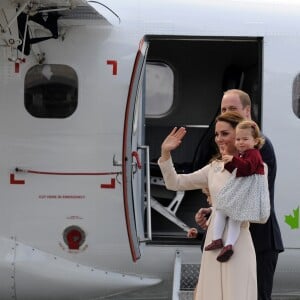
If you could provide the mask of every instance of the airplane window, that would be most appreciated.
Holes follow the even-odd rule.
[[[299,118],[300,118],[300,74],[298,74],[294,80],[293,85],[293,92],[292,105],[294,114]]]
[[[159,63],[147,62],[146,67],[146,100],[145,109],[146,117],[151,118],[160,117],[168,112],[172,106],[173,102],[174,78],[173,72],[169,66],[163,63]]]
[[[25,77],[25,109],[33,116],[39,118],[65,118],[73,114],[77,107],[78,101],[78,79],[74,70],[70,67],[66,65],[49,65],[37,65],[29,69]]]

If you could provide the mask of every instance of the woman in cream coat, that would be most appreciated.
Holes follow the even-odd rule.
[[[257,300],[256,258],[254,248],[249,230],[249,222],[242,222],[240,234],[234,248],[234,254],[228,262],[222,263],[218,262],[216,258],[220,250],[204,251],[202,255],[200,271],[197,287],[195,293],[195,299],[200,300]],[[220,159],[216,158],[206,166],[199,170],[189,174],[177,174],[173,166],[172,160],[170,152],[178,147],[186,133],[186,129],[182,127],[178,129],[174,128],[166,138],[162,144],[161,149],[162,153],[158,163],[159,163],[167,188],[171,190],[181,190],[208,189],[210,194],[212,212],[209,220],[205,245],[210,243],[212,239],[212,230],[214,215],[214,200],[221,188],[225,185],[231,174],[224,168],[224,164]],[[235,144],[235,127],[243,119],[238,113],[232,112],[228,112],[217,117],[215,127],[215,140],[221,154],[226,148],[226,152],[233,155],[236,153]],[[226,237],[226,228],[225,233],[224,237]]]

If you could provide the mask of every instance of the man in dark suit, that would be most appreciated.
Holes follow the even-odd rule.
[[[272,289],[273,285],[273,280],[278,258],[278,254],[284,250],[279,226],[276,217],[274,207],[274,188],[277,166],[275,153],[272,144],[268,138],[265,136],[265,143],[262,149],[260,150],[263,160],[268,165],[268,179],[270,198],[271,209],[270,216],[266,224],[250,224],[250,230],[256,254],[257,264],[257,276],[258,300],[271,300]],[[221,103],[221,113],[224,113],[228,111],[235,111],[241,114],[246,119],[251,120],[251,101],[248,94],[238,89],[231,89],[224,93]],[[206,229],[206,217],[210,212],[210,208],[201,208],[197,213],[195,217],[196,222],[203,228]]]

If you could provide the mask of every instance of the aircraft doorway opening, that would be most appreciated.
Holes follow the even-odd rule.
[[[156,163],[160,155],[160,145],[164,138],[174,126],[186,126],[188,132],[182,145],[172,155],[177,171],[186,173],[199,169],[202,165],[208,163],[201,160],[201,152],[208,147],[207,142],[207,136],[213,135],[214,120],[219,111],[220,101],[225,90],[233,88],[239,88],[249,93],[253,103],[253,118],[260,124],[261,117],[262,71],[262,38],[236,38],[228,37],[216,38],[147,36],[149,46],[146,67],[146,83],[145,142],[150,148],[152,227],[152,243],[178,244],[193,243],[199,243],[199,241],[187,239],[185,230],[190,227],[197,227],[193,217],[199,208],[207,206],[206,198],[200,190],[176,193],[165,189],[159,168]],[[147,217],[145,213],[145,233],[147,230]]]

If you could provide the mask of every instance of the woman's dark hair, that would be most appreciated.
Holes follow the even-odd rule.
[[[228,123],[235,129],[236,127],[240,122],[244,120],[243,116],[237,112],[233,111],[231,112],[226,112],[221,114],[216,117],[215,123],[219,122],[219,121]]]
[[[242,115],[237,112],[233,111],[229,111],[221,114],[217,116],[215,120],[215,124],[218,122],[225,122],[229,124],[235,129],[239,123],[245,120]],[[222,154],[218,153],[210,160],[212,161],[217,159],[221,159],[221,155]]]

